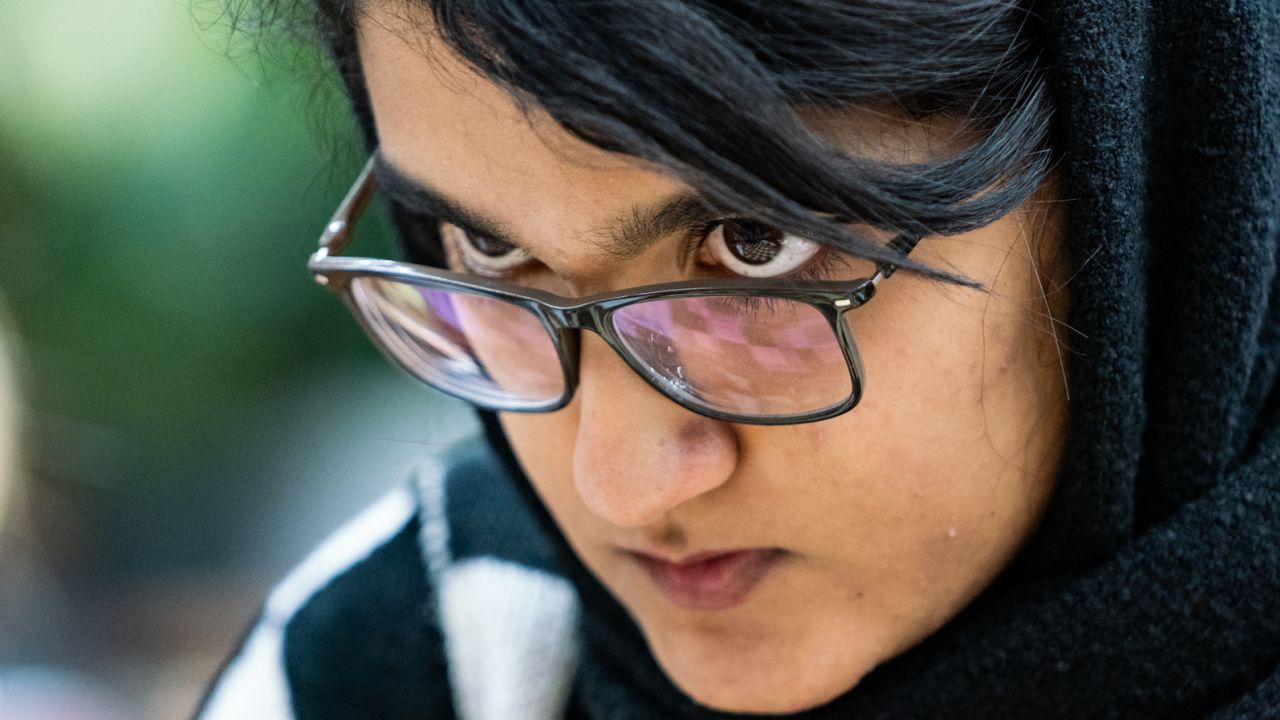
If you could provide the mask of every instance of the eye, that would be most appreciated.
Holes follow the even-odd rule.
[[[495,276],[504,274],[521,266],[530,261],[531,255],[527,250],[501,240],[470,233],[451,223],[440,222],[441,236],[447,245],[456,248],[461,256],[461,263],[465,269],[483,275]]]
[[[816,242],[751,220],[729,219],[718,224],[705,238],[701,251],[703,261],[717,265],[739,276],[754,278],[766,278],[786,275],[804,267],[823,254],[826,247]]]

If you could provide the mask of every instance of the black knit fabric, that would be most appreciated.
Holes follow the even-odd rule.
[[[423,718],[452,720],[452,701],[446,673],[445,654],[418,540],[420,525],[416,517],[368,557],[351,566],[310,599],[285,626],[284,665],[290,689],[292,709],[299,720],[351,720],[355,718]]]
[[[1280,335],[1280,3],[1275,0],[1182,0],[1146,4],[1113,0],[1049,0],[1036,7],[1048,27],[1072,271],[1069,325],[1071,424],[1063,466],[1044,523],[1015,563],[965,611],[924,643],[880,668],[838,700],[799,718],[1280,718]],[[630,618],[573,558],[523,479],[517,484],[560,548],[583,597],[586,652],[576,687],[577,713],[600,719],[729,718],[698,707],[676,690],[657,668]],[[491,417],[484,416],[491,440],[514,474],[519,471]]]

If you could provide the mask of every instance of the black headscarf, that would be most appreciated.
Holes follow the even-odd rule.
[[[1049,0],[1038,7],[1049,29],[1063,192],[1067,205],[1066,241],[1072,261],[1070,429],[1062,467],[1044,522],[1016,560],[987,591],[933,637],[872,673],[844,696],[802,718],[1280,718],[1280,282],[1280,3],[1273,0],[1183,0],[1148,4],[1113,0]],[[563,554],[584,601],[585,656],[576,687],[576,705],[593,718],[726,718],[692,704],[659,670],[632,620],[575,558],[528,487],[492,415],[482,414],[487,434]],[[367,102],[354,103],[373,142]],[[346,71],[359,72],[346,52]]]

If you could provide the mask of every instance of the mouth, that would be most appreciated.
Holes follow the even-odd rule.
[[[658,590],[673,604],[684,609],[709,611],[726,610],[741,605],[784,556],[785,552],[779,549],[763,548],[703,553],[672,561],[642,552],[628,550],[624,553],[644,569]]]

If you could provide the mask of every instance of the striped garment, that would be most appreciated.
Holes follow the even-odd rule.
[[[579,649],[577,634],[578,602],[574,588],[557,572],[552,550],[480,441],[472,441],[418,467],[411,482],[382,498],[326,540],[272,591],[261,614],[210,689],[196,716],[198,720],[320,720],[338,718],[500,720],[565,718]]]

